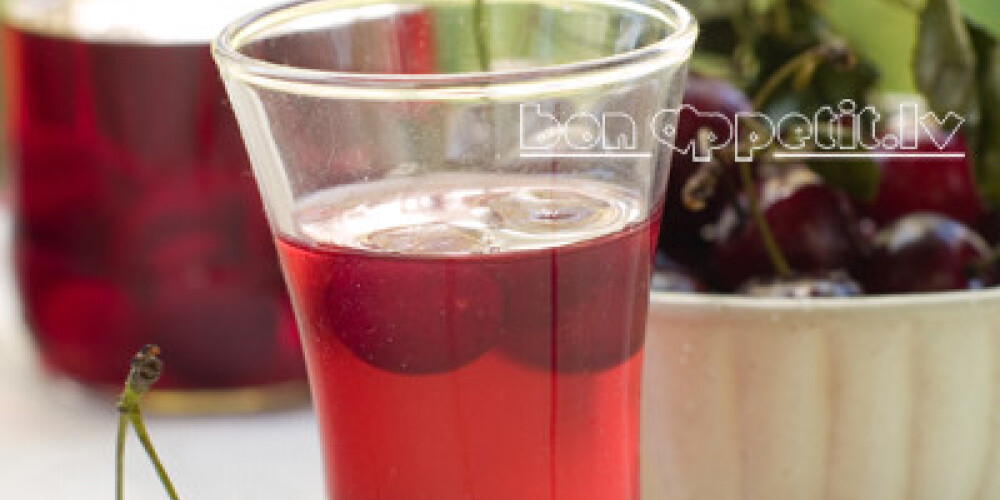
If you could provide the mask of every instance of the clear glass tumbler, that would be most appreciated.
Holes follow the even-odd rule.
[[[659,139],[674,125],[665,109],[677,107],[697,27],[688,13],[671,2],[610,0],[457,2],[441,1],[320,0],[295,3],[250,15],[227,28],[213,48],[250,155],[296,311],[322,435],[329,497],[338,500],[637,500],[640,378],[651,259],[660,221],[668,164]]]

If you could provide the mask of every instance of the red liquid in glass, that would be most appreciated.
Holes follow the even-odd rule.
[[[11,151],[13,155],[16,222],[15,244],[17,273],[25,314],[46,364],[87,384],[119,386],[125,374],[125,362],[144,343],[157,343],[163,348],[168,366],[161,388],[224,388],[260,385],[303,379],[304,375],[296,330],[243,145],[206,43],[162,44],[86,40],[6,28],[3,39],[9,66]]]
[[[278,247],[303,331],[307,364],[323,437],[329,497],[338,500],[634,500],[638,498],[638,413],[641,354],[646,316],[651,253],[659,223],[657,214],[652,220],[628,224],[611,233],[549,248],[456,255],[421,255],[384,252],[314,241],[307,236],[278,238]],[[383,213],[372,216],[382,220],[395,219]]]

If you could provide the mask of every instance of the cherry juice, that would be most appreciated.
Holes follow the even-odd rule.
[[[278,237],[279,252],[299,318],[324,447],[329,497],[338,500],[634,500],[638,498],[638,415],[640,368],[648,299],[648,280],[659,215],[643,220],[633,201],[600,184],[560,180],[549,185],[515,176],[431,175],[424,178],[374,182],[372,186],[338,188],[310,197],[295,214],[294,228]]]
[[[267,385],[305,379],[298,336],[244,147],[206,42],[167,42],[77,37],[64,33],[27,29],[15,25],[5,28],[2,43],[9,66],[11,152],[14,166],[16,269],[25,315],[46,365],[85,383],[100,386],[121,386],[131,354],[147,342],[161,345],[168,368],[158,388],[228,388]]]

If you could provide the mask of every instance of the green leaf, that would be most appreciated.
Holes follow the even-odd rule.
[[[967,20],[990,33],[994,38],[1000,38],[1000,3],[996,0],[959,0],[960,7]]]
[[[976,84],[976,57],[969,34],[954,0],[929,0],[919,18],[917,49],[914,61],[914,74],[917,85],[935,111],[942,113],[957,112],[973,122],[978,116],[979,107]]]
[[[873,201],[877,195],[880,181],[880,169],[872,160],[853,159],[845,162],[825,162],[821,161],[813,162],[809,165],[816,173],[822,177],[827,184],[841,189],[854,199],[865,201]]]

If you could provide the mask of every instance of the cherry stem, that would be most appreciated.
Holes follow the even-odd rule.
[[[156,345],[146,345],[132,358],[125,386],[118,400],[119,422],[116,443],[115,469],[116,473],[116,500],[123,500],[123,464],[125,437],[129,423],[134,429],[138,438],[155,469],[160,481],[171,500],[179,500],[177,493],[151,442],[143,420],[140,405],[141,398],[159,378],[162,373],[163,363],[158,357],[160,350]]]
[[[708,203],[715,194],[718,182],[722,172],[722,166],[717,160],[713,160],[706,163],[702,164],[686,182],[682,189],[682,205],[689,210],[697,212],[705,209]]]
[[[744,188],[748,201],[750,211],[759,229],[766,252],[777,274],[782,278],[790,278],[793,274],[792,270],[779,245],[764,215],[757,195],[750,164],[745,162],[739,162],[739,169]]]
[[[123,500],[123,466],[125,438],[129,421],[127,416],[123,412],[119,416],[119,422],[116,443],[115,469],[116,485],[115,490],[116,494],[115,496],[116,500]]]
[[[755,110],[759,111],[763,109],[772,96],[782,84],[790,78],[801,68],[809,64],[813,64],[817,63],[822,59],[824,54],[829,48],[829,44],[820,44],[805,51],[787,61],[769,76],[761,87],[755,94],[752,103]]]
[[[760,231],[765,250],[777,274],[783,278],[790,278],[793,274],[792,270],[778,244],[761,208],[756,189],[750,164],[744,161],[737,161],[733,158],[734,162],[738,164],[741,179],[747,198],[750,211]],[[722,173],[722,168],[715,160],[700,169],[691,177],[683,188],[683,203],[690,209],[696,211],[702,209],[710,196],[714,193],[715,185]],[[701,128],[698,132],[699,144],[704,148],[708,149],[708,131]],[[753,120],[748,123],[754,133],[763,136],[762,126]]]
[[[723,167],[717,159],[713,159],[701,165],[692,176],[688,178],[682,189],[682,203],[687,209],[698,212],[704,209],[709,201],[715,194],[717,184],[723,172]],[[709,151],[711,138],[711,131],[706,128],[700,128],[697,132],[697,139],[701,151]]]
[[[474,35],[479,66],[481,71],[486,72],[490,70],[490,61],[489,46],[486,37],[487,29],[486,25],[484,0],[474,0],[473,13]]]
[[[178,500],[178,496],[174,487],[154,448],[146,430],[142,417],[141,412],[137,409],[130,417],[131,422],[144,449],[155,469],[159,479],[171,500]]]

